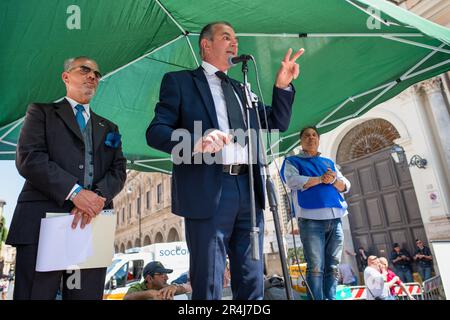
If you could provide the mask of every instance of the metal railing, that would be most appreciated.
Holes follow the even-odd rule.
[[[423,294],[424,300],[446,300],[446,299],[442,282],[440,275],[437,275],[423,282]]]

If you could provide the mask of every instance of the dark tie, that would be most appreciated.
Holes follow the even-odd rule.
[[[221,80],[221,86],[223,90],[227,111],[229,121],[230,125],[230,128],[235,130],[238,129],[246,130],[246,126],[244,121],[241,107],[238,101],[234,90],[230,80],[228,76],[224,73],[220,71],[217,71],[216,74]],[[244,146],[246,142],[242,142],[241,145]]]
[[[85,119],[83,115],[83,112],[85,109],[83,105],[78,104],[78,105],[75,106],[75,108],[77,111],[75,117],[76,115],[76,120],[79,126],[81,131],[85,131],[84,130],[86,126]]]

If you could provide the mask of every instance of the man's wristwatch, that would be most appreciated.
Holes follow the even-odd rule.
[[[72,193],[69,198],[69,200],[73,202],[74,199],[82,189],[81,185],[80,187],[79,185]]]
[[[332,185],[338,180],[336,175],[334,179],[331,183]]]

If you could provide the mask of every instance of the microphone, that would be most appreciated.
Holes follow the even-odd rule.
[[[249,60],[253,60],[253,57],[250,55],[243,54],[239,56],[229,56],[228,61],[229,65],[232,66],[233,66],[239,63],[248,61]]]

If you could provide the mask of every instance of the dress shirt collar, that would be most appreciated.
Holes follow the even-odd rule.
[[[202,67],[206,75],[210,76],[215,75],[216,72],[221,70],[218,69],[218,68],[211,64],[205,61],[202,61]],[[227,71],[223,72],[226,74],[227,74]]]
[[[90,115],[90,104],[83,104],[79,103],[76,101],[66,96],[65,99],[69,102],[71,106],[75,113],[76,112],[75,107],[75,106],[79,104],[84,106],[86,114],[89,115]]]

